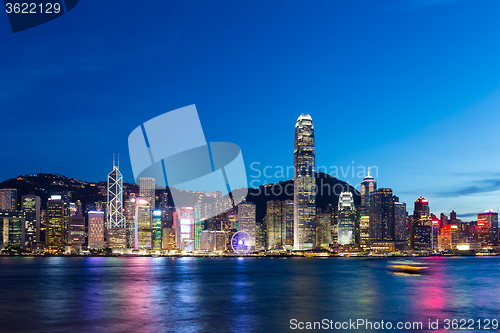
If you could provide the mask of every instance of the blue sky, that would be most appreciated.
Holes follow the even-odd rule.
[[[412,212],[414,202],[421,194],[429,199],[431,210],[436,214],[454,209],[459,215],[476,214],[484,209],[500,210],[500,19],[500,1],[490,1],[334,1],[81,1],[72,11],[53,21],[13,35],[6,15],[0,15],[0,138],[0,180],[40,171],[58,173],[88,181],[104,180],[112,165],[112,153],[120,153],[122,171],[126,181],[133,181],[127,146],[128,135],[137,126],[162,113],[196,103],[207,141],[229,141],[241,146],[250,182],[256,173],[249,168],[252,162],[275,169],[293,165],[293,141],[295,120],[302,113],[310,113],[315,124],[317,165],[329,167],[377,166],[378,187],[391,187]],[[361,180],[351,175],[340,178],[357,185]],[[261,178],[257,182],[275,182],[277,177]]]

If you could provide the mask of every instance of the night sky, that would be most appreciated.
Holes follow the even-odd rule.
[[[226,141],[238,144],[242,149],[249,180],[255,184],[293,178],[293,174],[275,175],[280,169],[293,165],[293,138],[296,119],[302,113],[310,113],[315,125],[317,166],[338,170],[337,178],[359,185],[358,167],[376,166],[378,187],[391,187],[412,213],[414,201],[421,195],[428,199],[432,213],[456,211],[466,222],[485,209],[500,211],[500,1],[417,0],[413,1],[152,1],[81,1],[72,11],[53,21],[31,29],[13,34],[6,14],[0,15],[0,181],[25,174],[55,173],[88,181],[105,180],[112,167],[113,153],[119,153],[125,181],[134,182],[126,142],[132,129],[157,115],[188,105],[196,104],[207,141]],[[250,165],[261,170],[266,166],[271,178],[257,177]]]

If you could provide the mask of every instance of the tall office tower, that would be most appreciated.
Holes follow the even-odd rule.
[[[439,248],[443,250],[450,249],[456,249],[459,242],[459,229],[457,225],[453,225],[449,224],[441,228],[440,233],[440,240],[439,244],[440,244]]]
[[[194,234],[194,249],[197,250],[201,249],[200,240],[201,234],[203,230],[202,226],[201,213],[201,208],[199,203],[196,203],[194,209],[194,229],[195,227]]]
[[[265,218],[267,227],[267,249],[283,249],[283,238],[282,217],[281,202],[272,200],[267,202],[267,207],[266,214]]]
[[[339,207],[338,228],[338,243],[341,245],[355,245],[355,220],[356,216],[353,197],[351,192],[340,192],[338,207]]]
[[[406,204],[401,202],[396,201],[394,204],[394,240],[399,241],[406,241],[406,230],[407,226],[408,214],[406,208]]]
[[[316,246],[320,248],[329,248],[330,244],[332,244],[331,221],[331,213],[316,213]]]
[[[431,217],[430,212],[429,205],[427,200],[421,196],[416,200],[414,208],[414,222],[415,222],[420,225],[426,225],[430,226],[431,222]],[[454,222],[454,221],[453,217],[450,220],[450,222]],[[449,216],[453,216],[453,212]],[[456,219],[456,215],[455,213],[455,217]]]
[[[175,239],[175,232],[174,228],[163,228],[162,239],[162,249],[170,251],[175,250],[177,249]]]
[[[154,212],[153,210],[152,227],[152,244],[151,248],[154,250],[158,251],[162,249],[162,240],[161,235],[162,231],[161,220],[161,210],[155,210]]]
[[[63,251],[66,244],[66,235],[67,231],[66,229],[67,225],[65,221],[67,216],[69,216],[68,207],[66,203],[62,200],[60,195],[52,195],[48,202],[48,215],[47,238],[47,247],[50,252],[58,252]]]
[[[498,213],[495,213],[491,210],[487,210],[482,213],[478,214],[477,229],[477,233],[478,243],[480,243],[482,247],[494,246],[498,245]]]
[[[190,240],[194,240],[194,207],[183,207],[178,209],[174,212],[174,226],[176,233],[176,244],[178,249],[182,249],[185,241]]]
[[[368,174],[361,183],[361,208],[360,215],[363,216],[369,216],[370,214],[369,209],[370,211],[370,194],[375,192],[377,189],[377,183],[374,179],[370,174],[370,168],[368,168]]]
[[[40,197],[33,195],[27,195],[22,197],[22,209],[24,216],[23,234],[24,236],[24,246],[31,249],[34,242],[40,242],[40,223],[41,201]]]
[[[414,209],[413,220],[411,224],[410,233],[411,233],[410,237],[411,245],[412,250],[427,250],[431,249],[432,245],[432,232],[431,228],[432,220],[430,213],[428,201],[421,196],[416,201],[414,205]]]
[[[23,235],[24,215],[22,211],[12,210],[0,210],[0,221],[4,222],[0,226],[0,230],[4,229],[0,235],[0,248],[7,247],[12,247],[21,248],[24,244],[23,239]]]
[[[251,242],[250,246],[256,246],[256,205],[251,202],[241,202],[238,206],[238,231],[244,231],[248,233],[251,238]]]
[[[267,249],[267,233],[266,226],[265,222],[261,222],[257,221],[256,224],[256,250],[263,250]]]
[[[108,174],[107,185],[107,225],[108,229],[117,228],[125,228],[126,224],[125,217],[123,213],[123,177],[120,171],[118,166],[113,164],[113,170]]]
[[[365,248],[369,246],[369,241],[370,227],[369,229],[370,223],[370,216],[360,216],[359,224],[360,232],[360,247]]]
[[[69,235],[69,244],[74,248],[75,252],[80,252],[83,245],[84,245],[86,236],[85,229],[85,217],[76,215],[74,216],[70,216]]]
[[[104,217],[105,213],[102,211],[88,211],[88,249],[103,249],[105,246],[105,224]]]
[[[7,188],[5,189],[0,189],[0,210],[4,210],[9,211],[17,210],[17,189]]]
[[[135,249],[138,250],[151,250],[151,238],[152,234],[151,225],[151,208],[148,200],[140,198],[136,200],[135,221],[135,234],[134,238],[135,242]]]
[[[139,184],[140,192],[139,197],[148,201],[151,211],[155,210],[155,179],[153,178],[148,177],[146,178],[139,178]]]
[[[294,243],[294,200],[285,200],[281,202],[282,216],[282,223],[284,235],[284,244],[287,248],[287,250],[293,249]]]
[[[315,149],[314,126],[310,115],[301,114],[298,119],[295,126],[294,155],[294,248],[297,250],[309,249],[313,248],[316,242],[316,215],[316,210],[315,157]]]
[[[124,201],[124,212],[126,228],[126,238],[127,248],[135,249],[135,221],[136,199],[135,194],[131,193],[127,200]]]
[[[175,211],[175,207],[169,202],[169,196],[168,192],[164,192],[161,197],[160,205],[160,209],[162,212],[162,227],[165,228],[172,228],[173,226],[173,212]],[[204,218],[203,214],[201,214],[201,218],[203,219]]]
[[[387,188],[383,188],[378,190],[370,195],[370,242],[393,241],[395,232],[394,215],[393,211],[394,207],[394,200],[392,190]]]

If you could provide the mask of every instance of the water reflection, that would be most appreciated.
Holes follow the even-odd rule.
[[[84,258],[0,258],[0,326],[2,331],[30,332],[35,331],[68,332],[153,332],[164,331],[187,332],[223,331],[234,332],[260,332],[287,331],[292,318],[302,321],[320,321],[325,318],[337,321],[355,319],[405,321],[458,318],[498,318],[500,314],[500,290],[498,284],[500,269],[500,258],[453,258],[429,259],[432,269],[429,275],[415,276],[395,275],[384,270],[388,261],[384,259],[370,261],[353,258],[324,259],[302,258],[153,258],[146,257],[118,258],[91,257]]]

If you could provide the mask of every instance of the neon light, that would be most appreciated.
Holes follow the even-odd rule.
[[[452,225],[451,227],[452,229],[456,229],[459,227],[455,225]]]
[[[161,216],[161,211],[157,210],[155,210],[154,212],[153,210],[153,215],[156,216]]]
[[[51,195],[51,198],[49,199],[54,200],[61,200],[62,198],[62,196],[60,195]]]
[[[90,211],[87,213],[92,214],[104,214],[104,212],[102,211]]]

